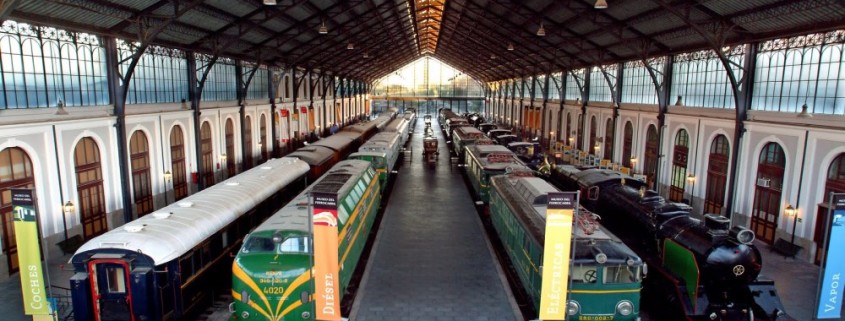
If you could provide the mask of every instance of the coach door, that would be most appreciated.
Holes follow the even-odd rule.
[[[95,260],[88,262],[89,278],[91,281],[91,288],[94,307],[95,321],[134,321],[134,317],[132,311],[132,302],[130,293],[129,270],[127,262],[121,260],[111,259]]]

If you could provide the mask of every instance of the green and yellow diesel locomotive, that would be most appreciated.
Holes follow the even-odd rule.
[[[570,281],[567,309],[568,320],[601,320],[628,321],[639,320],[640,291],[643,274],[643,261],[627,246],[600,225],[593,214],[580,209],[575,218],[576,225],[573,229],[572,258],[569,277]],[[560,191],[540,178],[515,173],[508,175],[500,175],[491,178],[489,211],[492,223],[525,292],[530,298],[535,310],[539,312],[542,278],[542,258],[545,235],[545,215],[548,203],[548,194]]]
[[[308,197],[311,192],[337,193],[338,260],[340,269],[339,300],[343,296],[362,253],[381,201],[380,183],[370,162],[359,160],[345,160],[340,162],[293,200],[248,235],[233,264],[232,296],[234,301],[231,305],[232,319],[271,321],[304,320],[313,319],[315,314],[313,305],[312,252],[311,236],[309,230],[309,216]]]

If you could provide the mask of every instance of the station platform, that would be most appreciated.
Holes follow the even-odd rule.
[[[432,123],[433,131],[438,140],[439,155],[435,165],[423,162],[422,144],[425,123],[419,118],[409,145],[412,149],[396,176],[391,196],[385,210],[365,272],[349,316],[350,320],[386,321],[391,320],[523,320],[485,235],[482,224],[461,174],[462,169],[450,163],[448,147],[436,120],[436,116]]]

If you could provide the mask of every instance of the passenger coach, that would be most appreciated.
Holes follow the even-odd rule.
[[[308,165],[296,158],[270,159],[265,163],[188,197],[92,239],[81,246],[70,260],[75,273],[70,280],[75,321],[107,321],[146,320],[150,321],[189,320],[210,305],[215,295],[225,293],[230,284],[226,280],[231,271],[232,255],[239,248],[243,237],[253,228],[278,209],[303,188]]]

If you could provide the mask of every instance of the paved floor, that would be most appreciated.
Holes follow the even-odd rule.
[[[422,143],[424,122],[420,118],[411,141],[413,148],[412,160],[406,160],[397,177],[389,203],[385,211],[369,263],[350,315],[350,320],[382,321],[389,320],[522,320],[487,242],[481,223],[460,173],[462,169],[450,164],[447,146],[436,123],[433,130],[439,139],[439,156],[436,165],[430,167],[422,161]]]

